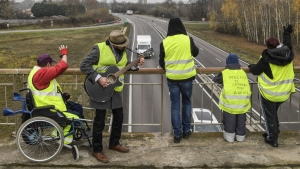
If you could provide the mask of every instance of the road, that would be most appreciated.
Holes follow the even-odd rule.
[[[163,105],[163,110],[164,132],[171,132],[170,113],[170,105],[168,89],[165,77],[163,79],[163,98],[160,94],[162,92],[159,87],[157,90],[144,87],[143,99],[139,96],[138,87],[133,87],[133,105],[141,105],[145,108],[141,109],[136,106],[133,110],[133,123],[149,123],[161,120],[160,114],[160,106]],[[152,39],[152,46],[156,55],[153,58],[147,59],[145,65],[144,63],[143,68],[153,68],[159,67],[158,61],[159,51],[159,45],[160,43],[166,35],[168,24],[168,20],[164,20],[150,17],[133,15],[117,15],[123,19],[127,19],[133,26],[132,44],[134,49],[136,35],[151,35]],[[200,39],[191,34],[188,34],[193,37],[195,44],[199,47],[200,51],[198,55],[195,59],[198,67],[224,67],[226,58],[228,53]],[[300,120],[299,111],[299,89],[297,92],[291,96],[291,99],[284,103],[280,108],[278,114],[280,123],[281,121],[280,129],[285,130],[298,129],[300,125],[294,123]],[[193,107],[201,107],[210,109],[217,118],[220,123],[221,121],[221,116],[220,111],[217,106],[218,98],[214,96],[213,98],[210,97],[211,93],[210,89],[206,87],[202,87],[200,85],[194,85],[193,92]],[[254,120],[251,122],[256,122],[265,121],[262,116],[258,99],[258,93],[257,84],[252,84],[252,105],[253,107],[248,115],[249,119]],[[135,75],[132,81],[135,83],[161,83],[161,76],[155,75],[141,75],[137,76]],[[133,128],[133,131],[154,131],[160,129],[157,127],[138,126]],[[257,77],[250,74],[248,76],[250,83],[255,82]],[[197,78],[195,83],[208,82],[211,80],[204,80],[201,74],[201,78]],[[241,60],[240,62],[242,67],[247,67],[249,64]],[[259,126],[254,129],[257,130],[264,130],[264,126]],[[214,75],[210,75],[206,77],[212,78]],[[148,99],[152,97],[152,101]]]

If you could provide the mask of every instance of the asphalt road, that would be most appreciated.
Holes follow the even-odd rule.
[[[132,78],[134,83],[164,83],[163,90],[159,89],[152,93],[153,89],[144,89],[143,95],[144,99],[139,98],[137,90],[133,90],[134,95],[138,98],[132,100],[133,104],[141,105],[145,108],[140,109],[137,105],[133,110],[133,123],[149,123],[153,121],[160,120],[159,111],[160,113],[160,106],[163,105],[163,111],[164,131],[168,132],[171,131],[170,114],[170,105],[168,89],[165,78],[161,82],[161,76],[155,75],[136,75]],[[159,53],[159,45],[162,40],[166,36],[168,24],[168,20],[159,19],[150,17],[133,15],[118,15],[120,18],[128,20],[133,26],[132,40],[133,50],[136,46],[136,35],[151,35],[152,39],[152,46],[156,55],[153,58],[147,59],[145,65],[144,63],[143,68],[154,68],[159,67],[158,61]],[[210,44],[191,34],[188,34],[193,37],[195,44],[199,47],[200,51],[198,55],[195,59],[199,67],[224,67],[226,58],[228,53]],[[298,129],[300,125],[295,123],[300,120],[299,111],[299,89],[297,92],[291,96],[291,100],[289,100],[282,105],[278,113],[279,120],[282,124],[280,126],[281,130],[289,130]],[[206,87],[201,87],[200,83],[203,82],[203,78],[197,78],[193,90],[193,107],[200,107],[210,109],[220,122],[222,119],[220,111],[217,106],[218,101],[218,97],[210,97],[211,93],[210,89]],[[263,115],[261,114],[260,105],[258,99],[258,95],[257,84],[252,84],[252,105],[253,107],[248,117],[257,122],[264,121]],[[158,127],[140,127],[134,127],[134,131],[152,131]],[[256,77],[249,73],[247,73],[250,82],[256,82]],[[240,61],[242,67],[247,67],[249,63],[247,63],[241,60]],[[256,129],[264,130],[264,126],[259,125]],[[149,100],[144,98],[154,98],[154,103]],[[163,96],[160,96],[161,92],[163,92]],[[213,75],[208,76],[213,78]]]

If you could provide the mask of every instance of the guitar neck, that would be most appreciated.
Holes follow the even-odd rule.
[[[139,62],[139,58],[137,59],[126,66],[114,74],[115,77],[118,77],[133,66],[137,64]]]

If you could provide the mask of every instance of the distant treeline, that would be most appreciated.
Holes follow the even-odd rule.
[[[112,12],[119,13],[126,13],[126,10],[132,10],[134,14],[149,15],[157,17],[171,18],[178,17],[182,18],[182,20],[199,21],[210,21],[211,29],[223,33],[246,37],[251,42],[260,43],[264,43],[267,38],[271,36],[275,36],[282,39],[282,28],[288,24],[294,24],[294,33],[297,45],[298,47],[299,27],[299,22],[300,0],[189,0],[187,4],[182,1],[176,2],[173,0],[166,0],[162,3],[151,3],[145,4],[141,3],[119,2],[112,0],[111,3],[105,3],[108,1],[87,0],[83,1],[75,0],[64,0],[55,2],[51,0],[44,0],[43,2],[34,4],[32,11],[36,17],[40,17],[52,15],[62,15],[75,18],[91,18],[95,21],[102,20],[107,20],[109,8]],[[0,0],[0,19],[10,19],[14,17],[10,0]]]

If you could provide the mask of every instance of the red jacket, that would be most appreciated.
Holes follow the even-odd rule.
[[[44,89],[48,87],[50,83],[50,81],[54,79],[60,75],[66,70],[67,70],[68,66],[66,62],[62,60],[59,62],[54,66],[50,67],[46,67],[42,68],[35,73],[33,77],[33,85],[39,90],[40,90]]]

